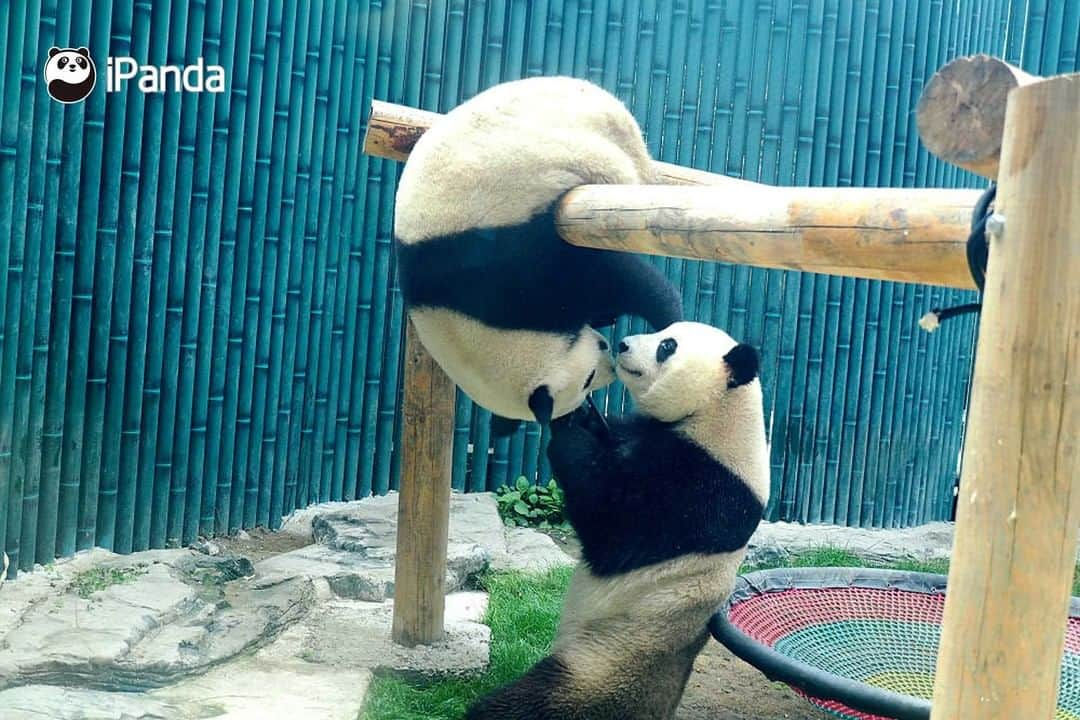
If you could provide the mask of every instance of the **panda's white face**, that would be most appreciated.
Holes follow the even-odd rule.
[[[757,354],[750,347],[738,343],[722,330],[708,325],[692,322],[678,322],[657,333],[629,336],[619,343],[617,359],[617,375],[631,393],[638,409],[643,413],[666,422],[673,422],[692,415],[708,404],[720,402],[735,389],[757,380]]]
[[[554,406],[552,417],[559,417],[580,407],[590,392],[604,387],[613,382],[615,375],[609,345],[606,339],[593,328],[586,326],[573,343],[564,359],[560,361],[561,371],[565,373],[565,380],[556,384],[553,394]]]
[[[742,479],[763,504],[767,502],[770,489],[769,452],[765,429],[758,353],[750,346],[738,343],[722,330],[700,323],[680,321],[657,333],[627,337],[619,344],[615,374],[629,389],[639,413],[666,422],[679,423],[677,431],[693,441]]]
[[[59,80],[67,84],[76,85],[85,81],[92,75],[92,62],[84,50],[63,49],[51,54],[50,58],[46,65],[45,72],[45,78],[47,83]]]
[[[602,388],[614,381],[614,364],[606,338],[588,325],[570,340],[564,335],[549,333],[495,329],[467,316],[442,308],[413,308],[409,314],[422,343],[463,392],[483,407],[503,417],[533,421],[538,418],[529,403],[537,391],[549,398],[551,418],[567,414],[580,406],[589,392]]]

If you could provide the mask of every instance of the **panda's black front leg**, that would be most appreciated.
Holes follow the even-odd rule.
[[[568,497],[568,502],[586,502],[596,489],[595,479],[599,471],[607,465],[610,452],[609,440],[600,429],[595,418],[591,417],[593,411],[584,406],[551,422],[551,439],[546,451],[555,477]]]

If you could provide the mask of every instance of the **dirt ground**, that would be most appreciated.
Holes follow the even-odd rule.
[[[222,551],[244,556],[254,563],[266,558],[292,551],[311,544],[313,540],[309,537],[293,533],[277,532],[262,528],[256,528],[236,535],[225,537],[217,537],[210,541],[218,546]]]
[[[718,642],[710,641],[696,662],[680,708],[676,716],[677,720],[823,720],[833,717],[817,709],[807,701],[796,695],[785,685],[768,681],[759,671],[732,655]]]
[[[825,720],[834,717],[821,711],[780,683],[771,682],[755,668],[733,655],[720,643],[710,640],[697,659],[679,710],[675,720]],[[548,534],[573,558],[580,558],[580,549],[573,534],[555,531]]]

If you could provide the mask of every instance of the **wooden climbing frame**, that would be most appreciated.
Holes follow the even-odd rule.
[[[1004,720],[1053,718],[1080,513],[1080,74],[1037,79],[991,57],[958,58],[941,69],[926,87],[917,112],[919,131],[928,148],[943,159],[998,181],[994,220],[988,224],[990,249],[957,514],[956,535],[933,703],[933,720]],[[694,258],[841,275],[973,288],[964,250],[978,190],[774,187],[656,162],[657,186],[583,186],[569,193],[557,209],[556,224],[565,241],[584,247]],[[406,352],[403,449],[394,622],[394,641],[409,645],[436,642],[442,635],[454,388],[409,330]],[[363,150],[373,155],[402,161],[439,114],[374,101]]]

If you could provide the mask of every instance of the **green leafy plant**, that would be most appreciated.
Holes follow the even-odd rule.
[[[93,594],[112,586],[131,582],[148,571],[145,567],[141,566],[133,567],[96,567],[78,574],[72,581],[71,587],[80,598],[90,599]]]
[[[500,514],[507,525],[514,526],[533,526],[546,529],[551,528],[568,529],[569,525],[564,514],[564,493],[553,478],[545,485],[530,485],[526,477],[519,477],[513,487],[503,485],[497,492],[497,502]]]

